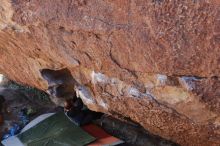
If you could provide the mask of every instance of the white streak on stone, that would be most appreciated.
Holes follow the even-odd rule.
[[[95,73],[94,70],[91,74],[92,79],[92,83],[94,84],[99,83],[108,83],[108,76],[107,78],[104,74],[100,73]]]
[[[167,76],[165,75],[157,74],[157,84],[156,82],[157,86],[159,86],[157,85],[161,86],[165,85],[167,80]]]
[[[75,88],[77,96],[78,97],[79,97],[85,102],[87,103],[85,104],[95,104],[95,102],[93,98],[88,89],[85,89],[87,88],[83,86],[79,86]]]
[[[124,95],[125,94],[129,96],[129,97],[133,97],[140,98],[146,96],[150,98],[151,100],[152,96],[150,96],[144,93],[141,93],[137,88],[133,87],[129,86],[131,87],[126,86],[122,81],[116,78],[111,78],[101,73],[96,73],[94,70],[91,74],[92,82],[94,84],[108,84],[112,86],[113,87],[117,88],[120,95]],[[161,81],[162,83],[166,82],[167,76],[163,75],[158,75],[158,79],[159,79],[161,85]],[[106,106],[104,102],[102,104],[102,100],[101,103],[98,103],[102,106]],[[126,92],[124,93],[123,93],[122,89],[123,91],[124,88]],[[99,102],[98,100],[97,102]]]
[[[131,88],[128,88],[128,94],[134,97],[140,97],[141,95],[141,94],[139,90],[133,87],[129,87]]]
[[[184,76],[185,77],[181,77],[179,78],[180,84],[188,90],[191,91],[195,88],[195,81],[199,80],[198,79],[194,77],[190,77]]]

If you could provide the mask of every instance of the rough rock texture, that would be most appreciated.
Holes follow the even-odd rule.
[[[17,81],[37,87],[44,90],[48,89],[48,83],[41,75],[42,69],[60,70],[65,69],[70,71],[75,83],[75,89],[78,94],[91,109],[108,113],[117,116],[126,117],[138,123],[154,134],[187,146],[220,146],[220,140],[220,33],[220,1],[214,0],[98,0],[1,0],[0,5],[0,72]]]

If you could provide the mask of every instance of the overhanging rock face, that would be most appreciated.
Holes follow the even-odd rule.
[[[192,145],[201,146],[220,146],[220,17],[220,2],[216,0],[188,0],[182,1],[170,0],[47,0],[1,0],[0,5],[0,71],[12,79],[44,90],[48,89],[47,81],[41,75],[43,69],[58,70],[65,69],[71,73],[77,93],[90,108],[117,116],[127,117],[141,125],[152,133],[186,146]],[[72,83],[67,81],[64,85],[72,87]]]

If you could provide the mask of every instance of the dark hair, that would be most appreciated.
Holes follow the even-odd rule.
[[[5,97],[2,95],[0,95],[0,103],[6,102],[5,101]]]

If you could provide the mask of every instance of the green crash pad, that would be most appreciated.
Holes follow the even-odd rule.
[[[64,113],[58,113],[53,115],[26,131],[22,133],[17,136],[24,144],[24,145],[31,146],[83,146],[95,140],[96,139],[84,131],[79,127],[73,123],[66,117]]]

